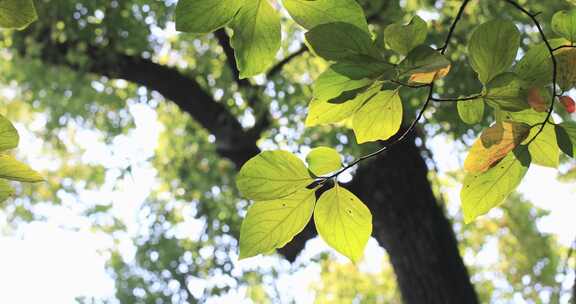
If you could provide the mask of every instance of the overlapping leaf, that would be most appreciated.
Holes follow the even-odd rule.
[[[560,11],[555,14],[552,19],[551,24],[553,30],[560,35],[565,38],[572,42],[576,42],[576,9],[568,11]]]
[[[514,73],[506,72],[495,77],[487,84],[486,89],[485,102],[492,106],[507,111],[521,111],[529,108],[530,106],[527,100],[527,92],[521,79]]]
[[[425,42],[427,35],[427,26],[425,21],[418,16],[414,16],[412,20],[407,24],[397,23],[387,26],[384,32],[384,38],[387,45],[393,50],[403,55],[407,54],[417,46],[422,44]]]
[[[256,202],[251,205],[242,224],[240,235],[240,259],[251,257],[263,253],[267,253],[282,247],[290,241],[297,234],[302,231],[311,218],[316,200],[314,190],[302,189],[284,198],[273,200]]]
[[[341,164],[342,162],[340,154],[332,148],[326,147],[317,147],[310,151],[306,158],[310,171],[317,176],[320,176],[336,171],[341,168]]]
[[[530,155],[526,148],[521,146],[514,153],[510,153],[496,165],[484,172],[478,173],[470,173],[465,177],[460,195],[464,219],[464,223],[469,223],[478,217],[486,213],[503,202],[518,186],[524,177],[529,167],[530,161]]]
[[[313,1],[305,0],[283,0],[284,6],[291,16],[298,24],[307,29],[311,29],[316,26],[325,23],[342,22],[351,24],[368,33],[368,27],[362,7],[354,0],[317,0]]]
[[[353,129],[358,143],[363,143],[373,141],[388,139],[397,133],[401,126],[403,115],[403,108],[401,99],[398,90],[392,91],[388,90],[380,92],[368,100],[353,116]]]
[[[237,184],[238,188],[244,197],[258,201],[265,201],[283,198],[288,196],[298,191],[306,188],[313,180],[310,176],[306,167],[300,159],[289,152],[280,150],[274,151],[266,151],[249,160],[241,169],[237,177]]]
[[[520,42],[520,35],[518,30],[512,22],[504,20],[492,20],[481,25],[473,32],[469,41],[468,46],[469,60],[472,67],[477,73],[479,78],[482,83],[486,84],[491,81],[494,77],[506,71],[512,64],[517,54]]]
[[[526,139],[530,131],[530,126],[522,123],[512,122],[503,122],[495,124],[485,130],[472,146],[464,163],[465,170],[472,173],[478,173],[485,172],[497,163]]]
[[[346,189],[336,185],[335,187],[323,193],[317,203],[314,213],[314,221],[318,232],[322,239],[333,248],[353,261],[356,262],[362,258],[366,244],[372,232],[372,216],[368,208],[352,193]]]
[[[476,99],[461,101],[457,103],[457,108],[459,115],[463,122],[467,124],[472,125],[481,122],[484,116],[485,108],[485,104],[483,98],[474,98]]]
[[[560,149],[567,155],[571,157],[576,157],[576,123],[572,122],[564,122],[554,127],[557,138],[557,143]]]

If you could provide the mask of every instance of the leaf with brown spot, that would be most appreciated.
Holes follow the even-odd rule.
[[[480,173],[486,171],[503,158],[516,147],[525,140],[530,131],[530,126],[524,123],[508,122],[497,123],[485,130],[472,146],[466,159],[464,165],[465,170],[472,173]]]

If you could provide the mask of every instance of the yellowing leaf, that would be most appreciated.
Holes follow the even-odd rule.
[[[440,69],[436,71],[424,73],[416,73],[411,75],[408,82],[412,83],[427,84],[444,77],[450,72],[451,66],[452,65],[448,65],[447,67]]]
[[[497,123],[484,131],[480,137],[473,145],[470,150],[464,164],[465,170],[472,173],[478,173],[486,171],[496,163],[503,158],[526,138],[530,130],[529,126],[525,124],[512,122]]]
[[[341,168],[341,159],[340,155],[337,151],[332,148],[326,147],[319,147],[315,148],[307,155],[306,160],[309,166],[309,170],[317,176],[321,176],[326,174],[332,172],[336,171]]]
[[[399,131],[402,122],[403,114],[402,102],[399,95],[398,91],[381,91],[366,102],[355,114],[353,118],[353,128],[358,143],[363,143],[371,141],[384,140],[388,139],[394,135]]]
[[[0,154],[0,178],[17,181],[26,182],[40,182],[44,180],[42,176],[28,167],[28,166],[18,161],[11,156],[4,154]]]
[[[313,180],[310,176],[307,169],[302,161],[297,157],[289,152],[281,150],[263,152],[254,157],[244,164],[237,177],[237,186],[243,196],[249,199],[261,201],[278,199],[286,197],[296,192],[306,188]]]
[[[372,232],[372,216],[369,209],[352,193],[346,189],[336,185],[335,187],[322,194],[316,205],[314,213],[314,219],[317,230],[319,234],[325,242],[337,251],[351,259],[352,261],[357,262],[362,258],[366,244]]]
[[[470,173],[465,177],[460,195],[464,219],[464,223],[470,223],[478,217],[486,213],[503,202],[519,185],[528,170],[530,160],[528,152],[524,150],[523,152],[509,154],[495,166],[487,171],[480,173]]]
[[[17,131],[12,124],[12,123],[2,116],[0,114],[0,151],[4,151],[10,149],[17,148],[19,141],[19,136]]]
[[[284,198],[275,200],[256,202],[250,207],[242,224],[240,235],[240,259],[251,257],[260,254],[268,253],[277,248],[280,248],[287,244],[297,234],[302,231],[312,216],[316,199],[314,190],[310,190],[304,189]]]

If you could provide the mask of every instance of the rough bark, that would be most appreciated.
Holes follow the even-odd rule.
[[[451,224],[445,216],[442,208],[435,199],[427,176],[428,170],[418,148],[414,143],[414,138],[410,138],[385,154],[360,167],[349,188],[367,203],[373,215],[374,231],[373,235],[388,253],[395,271],[404,302],[408,304],[459,304],[478,303],[477,297],[470,281],[468,272],[459,253],[455,236]]]

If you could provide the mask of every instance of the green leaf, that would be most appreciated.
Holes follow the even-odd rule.
[[[5,180],[0,180],[0,203],[4,201],[10,197],[14,195],[14,191],[10,184]]]
[[[473,125],[481,122],[484,116],[485,104],[482,98],[476,98],[476,99],[464,101],[457,102],[457,109],[460,117],[465,124]]]
[[[325,102],[340,96],[344,93],[353,91],[357,89],[363,88],[371,84],[373,80],[366,78],[360,77],[356,74],[352,75],[353,77],[345,75],[356,73],[350,70],[354,68],[347,64],[343,65],[335,64],[330,67],[317,78],[313,85],[313,97],[318,100]],[[350,99],[355,98],[352,95]]]
[[[403,55],[407,54],[417,46],[425,42],[427,35],[427,23],[418,16],[414,16],[408,24],[397,23],[387,26],[384,32],[384,38],[387,45],[393,50]]]
[[[551,24],[553,31],[572,42],[576,42],[576,9],[573,9],[569,11],[560,11],[555,14],[552,19]]]
[[[368,33],[368,25],[362,7],[354,0],[317,0],[313,1],[307,0],[283,0],[284,6],[294,20],[303,27],[307,29],[311,29],[321,24],[339,22],[349,23]]]
[[[332,148],[326,147],[318,147],[311,150],[311,152],[307,155],[306,160],[309,166],[310,171],[317,176],[321,176],[338,170],[341,168],[341,156],[337,151]]]
[[[277,248],[281,248],[291,241],[295,235],[302,231],[312,216],[316,199],[314,191],[305,189],[294,193],[287,197],[275,200],[256,202],[249,208],[246,217],[242,223],[240,235],[240,259],[268,253]]]
[[[567,91],[575,87],[576,87],[576,49],[572,48],[567,49],[562,49],[557,52],[555,56],[556,57],[558,69],[557,74],[557,83],[563,91]]]
[[[9,149],[13,149],[17,147],[19,143],[19,136],[17,131],[14,127],[11,122],[1,115],[0,116],[0,151],[4,151]]]
[[[555,127],[555,130],[557,138],[557,143],[559,148],[567,155],[571,157],[576,157],[575,150],[576,152],[576,123],[572,122],[563,122]]]
[[[444,69],[450,66],[450,61],[446,57],[430,47],[425,45],[420,45],[410,51],[404,60],[400,63],[398,67],[401,73],[401,77],[408,76],[415,74],[434,72]]]
[[[280,150],[262,152],[245,163],[241,169],[237,177],[237,186],[243,196],[249,199],[260,201],[264,201],[278,199],[286,197],[298,191],[306,188],[313,180],[310,176],[304,163],[297,157],[289,152]]]
[[[530,108],[530,106],[527,101],[527,93],[520,78],[516,74],[508,72],[499,75],[495,77],[487,84],[485,100],[491,106],[507,111],[521,111]]]
[[[308,43],[315,54],[327,60],[335,61],[339,61],[350,58],[363,55],[372,57],[376,59],[381,59],[378,49],[374,46],[371,38],[368,33],[353,25],[347,23],[338,22],[323,24],[315,27],[305,34]]]
[[[555,168],[559,166],[560,151],[557,144],[557,140],[553,125],[547,124],[538,136],[528,147],[532,159],[532,163],[543,166]],[[547,113],[540,113],[530,109],[519,112],[512,112],[506,113],[506,117],[511,120],[529,125],[535,125],[541,123],[546,120]],[[532,139],[540,130],[540,126],[532,128],[524,143]]]
[[[307,128],[318,125],[339,123],[347,119],[352,118],[356,112],[364,103],[367,100],[379,92],[380,89],[377,85],[362,92],[360,92],[350,100],[342,103],[334,103],[329,100],[313,99],[308,109],[308,113],[305,124]]]
[[[28,167],[28,166],[18,161],[11,156],[6,154],[0,154],[0,178],[5,179],[24,182],[40,182],[44,180],[42,176]]]
[[[177,5],[175,14],[176,28],[179,31],[194,33],[210,33],[226,25],[233,18],[245,1],[243,0],[179,0]]]
[[[5,28],[9,28],[22,29],[26,27],[33,22],[37,20],[38,16],[35,8],[33,0],[2,0],[0,3],[0,27]]]
[[[231,44],[235,51],[236,60],[240,71],[240,77],[243,78],[254,76],[264,72],[274,61],[281,44],[281,38],[280,17],[278,13],[270,4],[267,0],[247,0],[235,17],[231,24],[234,34],[231,40]]]
[[[512,22],[504,20],[492,20],[481,25],[473,32],[469,42],[468,48],[470,64],[477,73],[481,82],[486,84],[496,76],[507,70],[513,62],[516,56],[520,42],[520,35],[518,30]]]
[[[528,49],[528,51],[516,65],[513,71],[524,81],[525,81],[528,87],[537,86],[543,86],[552,82],[552,73],[553,75],[552,63],[549,50],[544,43],[540,43]],[[570,44],[564,39],[551,39],[549,42],[553,48],[563,45]]]
[[[362,258],[365,247],[372,231],[372,216],[369,209],[352,193],[346,189],[336,185],[335,187],[322,194],[316,205],[314,213],[314,219],[317,231],[324,241],[338,252],[357,262]]]
[[[530,131],[530,126],[524,123],[512,122],[499,122],[490,127],[485,130],[472,146],[464,163],[465,170],[472,173],[478,173],[486,171],[503,158],[526,139]]]
[[[464,221],[466,224],[470,223],[478,217],[485,214],[495,207],[502,203],[519,185],[524,177],[528,169],[530,161],[530,156],[527,150],[520,146],[515,153],[511,153],[489,170],[482,173],[473,173],[469,174],[465,177],[460,195],[461,199]]]
[[[373,141],[389,139],[399,131],[402,122],[403,114],[402,102],[398,90],[394,91],[382,91],[371,98],[356,112],[353,118],[353,128],[358,143],[363,143]]]
[[[332,65],[331,69],[340,74],[354,80],[363,79],[372,79],[389,80],[395,78],[396,74],[396,67],[393,65],[386,62],[375,59],[375,58],[363,55],[359,55],[344,59]]]

